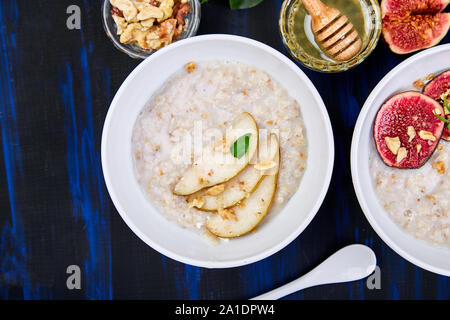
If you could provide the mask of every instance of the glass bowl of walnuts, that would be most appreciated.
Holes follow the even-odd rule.
[[[133,58],[144,59],[159,49],[164,47],[176,41],[194,36],[196,33],[200,22],[201,12],[199,0],[104,0],[102,8],[103,24],[106,33],[113,43],[116,48]]]

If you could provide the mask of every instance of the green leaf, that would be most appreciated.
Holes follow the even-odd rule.
[[[443,100],[445,110],[446,108],[449,113],[450,111],[450,104],[448,100],[446,100],[448,99],[444,97]]]
[[[250,140],[251,132],[247,134],[243,135],[236,140],[233,144],[230,149],[231,154],[236,158],[240,158],[245,155],[248,149]]]
[[[201,4],[203,4],[209,1],[207,0],[201,0]]]
[[[444,118],[440,116],[434,111],[433,110],[434,115],[439,118],[439,119],[445,123],[447,123],[446,127],[450,130],[450,120]],[[444,107],[444,112],[446,108],[450,113],[450,104],[447,98],[443,97],[442,99]]]
[[[261,3],[264,0],[229,0],[231,10],[232,9],[246,9],[254,7]]]
[[[435,112],[437,111],[433,111],[434,115],[442,121],[446,123],[449,123],[450,125],[450,120],[444,118],[440,116]]]

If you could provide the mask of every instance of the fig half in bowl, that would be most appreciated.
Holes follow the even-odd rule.
[[[444,99],[446,99],[447,103],[450,103],[450,70],[447,70],[436,77],[431,81],[424,87],[423,93],[428,96],[444,105]],[[450,132],[449,125],[447,122],[442,136],[442,140],[450,141]],[[450,110],[444,106],[444,112],[446,120],[450,120]]]
[[[383,27],[382,31],[383,37],[390,48],[395,53],[404,54],[431,47],[439,43],[449,30],[450,24],[450,13],[444,13],[442,12],[448,4],[449,0],[383,0],[381,3],[381,8]]]
[[[377,150],[383,161],[386,165],[403,169],[412,169],[421,167],[434,152],[442,135],[444,127],[444,123],[434,114],[443,115],[444,113],[442,106],[436,101],[425,95],[418,92],[409,91],[403,93],[397,94],[387,100],[382,106],[378,112],[374,126],[374,137],[376,144]]]

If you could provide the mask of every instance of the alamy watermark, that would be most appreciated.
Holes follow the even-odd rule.
[[[381,288],[381,271],[379,267],[380,266],[376,266],[374,273],[368,277],[366,281],[366,285],[369,290],[373,290],[375,289],[380,290]]]
[[[66,281],[66,285],[69,290],[75,290],[73,289],[80,290],[81,288],[81,270],[79,266],[77,265],[71,265],[67,267],[66,272],[69,275]]]
[[[69,16],[66,21],[66,25],[69,30],[80,30],[81,28],[81,10],[79,6],[75,5],[71,5],[67,7],[66,12]]]
[[[289,137],[280,137],[280,130],[276,129],[270,130],[259,128],[257,132],[249,128],[245,129],[233,127],[229,128],[224,132],[217,128],[209,128],[204,131],[203,121],[194,121],[193,130],[190,132],[183,129],[174,130],[169,137],[174,146],[170,151],[170,158],[172,162],[177,164],[198,165],[223,165],[241,163],[239,162],[254,164],[258,161],[258,157],[254,157],[248,159],[250,153],[246,153],[241,157],[232,157],[232,150],[234,145],[243,141],[241,138],[247,135],[250,137],[250,141],[253,141],[252,136],[258,137],[257,153],[263,158],[270,154],[271,146],[271,142],[270,135],[273,134],[279,138],[284,139]],[[138,142],[137,149],[151,148],[155,151],[159,151],[164,145],[141,146]],[[135,155],[139,158],[139,152]]]

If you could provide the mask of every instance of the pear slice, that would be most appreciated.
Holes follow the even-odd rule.
[[[256,188],[263,177],[271,172],[269,171],[277,170],[277,165],[275,158],[279,150],[279,143],[276,134],[271,134],[268,140],[269,144],[263,151],[260,145],[259,162],[254,165],[250,164],[239,174],[235,177],[221,185],[220,188],[216,186],[211,189],[202,190],[188,197],[188,202],[192,202],[196,198],[201,197],[203,200],[197,208],[204,211],[216,211],[220,208],[227,208],[233,206],[251,194]],[[210,193],[214,193],[214,191],[219,193],[216,195],[210,195]]]
[[[174,194],[179,195],[190,195],[204,188],[220,184],[229,180],[236,176],[244,169],[255,154],[258,146],[258,128],[254,119],[250,114],[245,112],[240,115],[234,122],[232,126],[226,133],[224,146],[218,148],[217,143],[212,143],[204,148],[201,159],[195,161],[195,163],[185,172],[183,176],[174,188]],[[248,148],[243,155],[236,157],[231,153],[230,149],[236,141],[249,134]]]
[[[219,209],[217,213],[211,215],[207,222],[206,227],[209,231],[219,237],[226,238],[232,238],[241,236],[253,230],[262,220],[265,217],[269,210],[276,191],[279,163],[279,151],[276,157],[277,169],[275,174],[265,176],[259,184],[256,189],[246,200],[235,206],[227,209]]]

